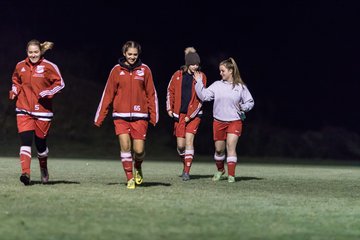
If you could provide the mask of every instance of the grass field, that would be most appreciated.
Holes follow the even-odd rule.
[[[237,167],[237,182],[232,184],[226,181],[216,182],[210,181],[216,165],[212,162],[194,162],[192,169],[192,180],[183,183],[178,176],[181,170],[180,162],[166,162],[150,161],[144,162],[143,167],[145,181],[143,185],[134,190],[127,190],[125,186],[125,177],[120,161],[79,160],[75,159],[53,159],[49,160],[50,184],[44,185],[39,183],[38,161],[33,160],[32,169],[32,177],[33,185],[25,187],[19,181],[20,167],[18,158],[0,158],[0,239],[37,239],[122,239],[227,239],[360,239],[360,168],[356,166],[330,166],[251,164],[239,163]]]

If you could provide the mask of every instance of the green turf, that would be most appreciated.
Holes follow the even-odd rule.
[[[40,185],[38,164],[35,160],[32,165],[32,175],[33,185],[25,187],[18,181],[20,171],[19,160],[15,158],[0,158],[0,239],[34,239],[38,240],[45,239],[137,239],[227,239],[360,239],[360,168],[355,166],[316,166],[256,164],[238,163],[236,183],[231,184],[226,181],[212,182],[211,178],[215,168],[214,162],[194,162],[191,173],[192,179],[183,183],[178,176],[181,171],[181,163],[148,161],[143,164],[145,181],[143,186],[133,190],[127,190],[125,186],[125,177],[120,161],[110,161],[65,159],[50,159],[49,168],[51,181],[49,185]]]

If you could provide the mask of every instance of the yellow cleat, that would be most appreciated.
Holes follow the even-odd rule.
[[[219,171],[215,173],[212,179],[214,181],[218,181],[226,179],[224,175],[225,173],[225,171]]]
[[[136,185],[135,187],[135,182],[133,177],[132,179],[128,180],[127,185],[127,189],[135,189]]]
[[[138,185],[142,184],[143,180],[143,176],[142,171],[141,169],[137,169],[136,171],[135,169],[135,181],[137,185]]]

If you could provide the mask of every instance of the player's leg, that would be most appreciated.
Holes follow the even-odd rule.
[[[235,121],[231,122],[227,130],[227,137],[226,141],[227,157],[228,177],[228,182],[232,183],[235,182],[235,170],[237,162],[237,157],[236,148],[238,141],[239,137],[241,136],[242,128],[242,120],[237,120],[239,121]]]
[[[184,173],[182,179],[183,180],[185,181],[190,180],[190,175],[189,177],[190,171],[190,169],[192,165],[194,154],[194,146],[193,144],[195,135],[191,133],[186,132],[185,139],[186,144],[185,148],[185,152],[184,163],[185,161],[184,169]]]
[[[32,140],[34,135],[34,131],[25,131],[20,133],[19,132],[21,141],[20,154],[21,172],[20,181],[25,185],[30,185],[30,177],[31,169],[30,170],[31,163],[31,152]]]
[[[120,157],[127,181],[127,188],[130,189],[134,189],[135,187],[135,182],[133,176],[133,161],[131,151],[130,123],[124,120],[120,119],[115,119],[114,121],[115,131],[117,136],[118,136],[120,147]]]
[[[142,164],[145,157],[145,141],[141,139],[134,139],[133,142],[134,161],[135,179],[135,183],[139,185],[142,184],[143,180]]]
[[[237,135],[229,133],[227,137],[227,142],[226,146],[227,150],[227,158],[228,176],[228,181],[231,182],[235,182],[235,170],[237,161],[236,146],[239,138]]]
[[[16,120],[17,118],[17,126],[21,141],[20,154],[19,152],[20,157],[21,171],[20,181],[25,185],[29,185],[30,183],[30,177],[31,169],[30,171],[31,161],[31,150],[34,133],[35,127],[35,123],[33,118],[28,115],[17,115]]]
[[[43,183],[47,183],[49,179],[49,175],[47,163],[49,150],[48,149],[46,142],[46,138],[40,138],[37,136],[35,136],[35,143],[37,151],[37,155],[39,162],[41,177],[41,182]]]
[[[185,168],[185,143],[186,145],[185,138],[185,114],[180,114],[179,119],[179,121],[174,123],[174,135],[176,136],[177,146],[177,151],[179,155],[182,162],[183,167],[181,177],[183,177]]]
[[[228,126],[228,122],[222,122],[215,120],[213,122],[213,136],[215,147],[214,159],[216,164],[217,171],[214,175],[213,177],[213,181],[218,181],[224,179],[225,170],[224,165],[224,161],[226,157],[225,155],[225,151],[226,143],[225,144],[226,136],[226,130]]]
[[[144,160],[145,156],[145,142],[148,126],[148,122],[144,120],[137,120],[139,121],[131,122],[130,125],[130,131],[132,142],[132,148],[134,160],[135,179],[135,183],[139,185],[142,184],[143,180],[143,175],[142,164]]]
[[[226,157],[225,152],[225,141],[223,140],[218,140],[216,141],[215,142],[215,151],[214,158],[217,170],[213,177],[213,181],[218,181],[224,179],[225,170],[224,161]]]
[[[52,121],[47,121],[35,120],[35,143],[37,151],[37,155],[39,162],[41,177],[41,182],[43,183],[47,183],[49,179],[48,165],[47,164],[49,151],[47,146],[46,139],[50,128],[51,122]]]
[[[120,146],[120,156],[122,163],[123,168],[127,179],[128,184],[128,188],[132,189],[136,186],[131,183],[134,182],[133,175],[133,161],[131,151],[131,139],[129,134],[121,134],[119,135],[118,135]],[[129,186],[129,182],[130,184],[132,186]]]
[[[182,172],[181,177],[183,176],[185,168],[185,159],[184,161],[185,157],[185,137],[178,137],[176,138],[177,144],[177,151],[182,163]]]
[[[190,171],[194,157],[194,139],[198,129],[200,122],[201,121],[199,117],[196,117],[186,124],[185,131],[185,156],[184,161],[185,163],[183,180],[187,181],[188,180],[190,179]]]

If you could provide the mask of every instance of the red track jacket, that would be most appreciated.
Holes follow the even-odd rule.
[[[12,90],[10,91],[11,99],[17,98],[16,105],[16,111],[18,115],[27,114],[36,117],[41,120],[49,121],[53,118],[52,105],[52,99],[55,94],[65,87],[65,85],[57,65],[43,58],[33,65],[28,58],[25,59],[17,64],[12,76]]]
[[[167,98],[166,105],[167,111],[172,111],[175,119],[178,119],[180,114],[181,103],[181,99],[182,79],[183,71],[181,70],[177,70],[172,76],[167,89]],[[201,111],[202,103],[197,96],[194,88],[196,81],[197,80],[193,79],[192,92],[192,94],[188,109],[186,116],[190,118],[191,119],[195,118],[200,112]],[[203,82],[204,86],[206,86],[206,80],[207,82],[206,76],[203,72],[202,74]]]
[[[110,73],[100,102],[95,116],[94,123],[97,126],[101,126],[108,112],[109,107],[112,103],[113,112],[112,114],[113,118],[120,118],[129,121],[145,119],[155,126],[159,118],[157,93],[154,85],[151,71],[148,66],[140,62],[132,69],[130,69],[121,63],[114,66]]]

